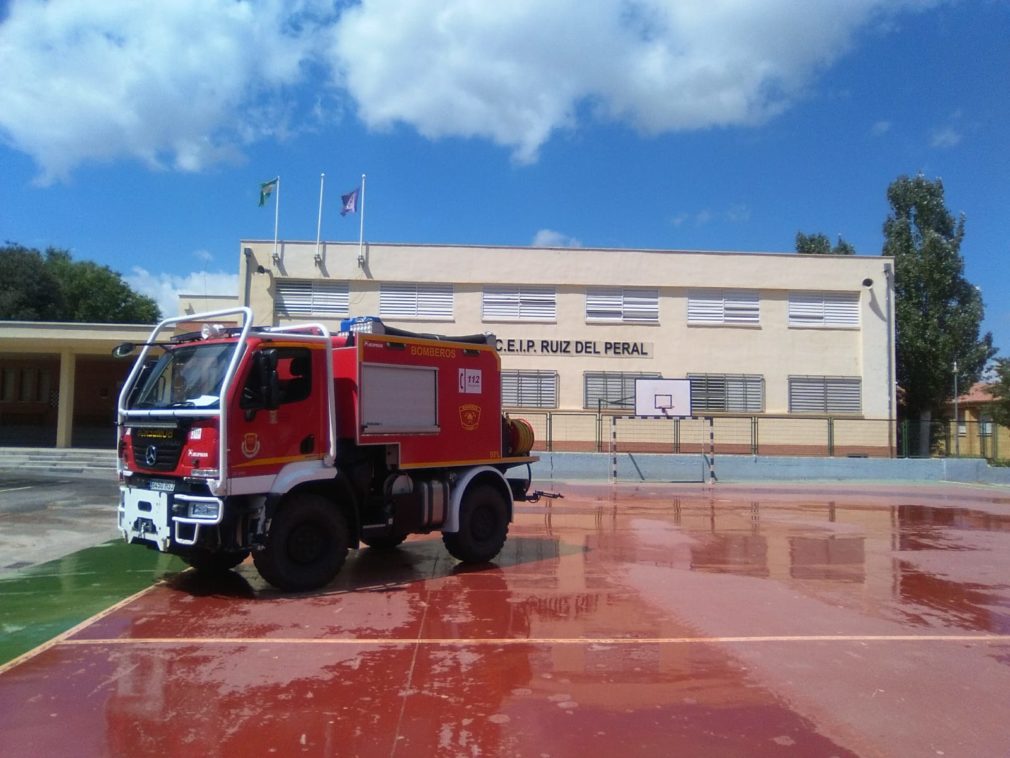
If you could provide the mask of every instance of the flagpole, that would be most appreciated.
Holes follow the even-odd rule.
[[[358,260],[359,264],[364,264],[363,245],[363,231],[365,212],[365,189],[366,175],[362,173],[361,182],[361,203],[359,223],[359,247]]]
[[[280,177],[278,174],[276,184],[275,217],[274,243],[273,254],[273,259],[274,263],[279,262],[278,245],[279,206],[280,202],[280,192],[281,186]]]
[[[324,185],[325,173],[321,173],[320,183],[319,206],[317,224],[317,232],[315,256],[316,263],[320,263],[322,259],[320,253],[321,223],[323,207]]]

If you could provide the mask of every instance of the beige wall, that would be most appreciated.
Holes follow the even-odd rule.
[[[547,369],[559,371],[559,409],[579,409],[583,402],[583,371],[655,371],[667,378],[681,378],[690,373],[762,374],[765,378],[766,414],[784,414],[788,411],[787,378],[791,375],[861,376],[863,417],[881,419],[893,418],[893,298],[885,271],[889,258],[856,256],[802,256],[794,254],[418,245],[366,245],[360,263],[357,243],[325,243],[317,260],[315,243],[280,243],[275,261],[273,241],[242,241],[240,251],[239,298],[253,308],[256,324],[282,323],[274,314],[274,282],[282,278],[348,281],[350,292],[350,315],[379,315],[379,285],[384,282],[432,282],[454,284],[454,318],[450,321],[386,321],[406,328],[454,333],[493,332],[501,339],[560,339],[649,343],[650,357],[561,356],[503,354],[504,369]],[[526,284],[555,286],[557,294],[557,318],[555,323],[481,321],[481,293],[484,284]],[[660,321],[659,325],[586,323],[584,289],[588,286],[659,287]],[[760,292],[760,326],[699,326],[687,324],[687,291],[698,288],[752,289]],[[787,318],[789,291],[859,292],[861,325],[857,328],[789,328]]]

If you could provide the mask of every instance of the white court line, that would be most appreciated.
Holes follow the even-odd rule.
[[[1010,643],[1010,634],[983,635],[979,634],[911,635],[800,635],[766,636],[611,638],[396,638],[317,638],[178,637],[107,638],[99,639],[62,639],[59,644],[75,646],[182,645],[260,645],[308,645],[341,646],[366,645],[393,646],[423,645],[460,647],[498,645],[511,646],[534,645],[619,645],[710,644],[742,643],[747,644],[805,642],[955,642]]]
[[[28,486],[17,487],[2,489],[0,489],[0,494],[19,491],[33,488],[33,484]]]

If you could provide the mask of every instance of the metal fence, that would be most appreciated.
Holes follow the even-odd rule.
[[[536,437],[535,450],[561,452],[612,452],[707,453],[711,443],[718,453],[777,456],[894,457],[944,456],[983,457],[991,460],[1010,455],[1010,429],[984,423],[962,423],[956,431],[953,422],[935,422],[924,428],[914,422],[833,417],[739,416],[722,415],[709,417],[677,419],[642,418],[605,412],[549,411],[512,410],[509,414],[524,418],[532,424]],[[921,443],[924,434],[928,441],[924,447]]]
[[[1010,457],[1010,429],[988,421],[963,421],[956,425],[953,421],[941,421],[924,424],[910,420],[899,423],[897,434],[897,456],[902,457],[979,457],[991,460],[1003,460]]]

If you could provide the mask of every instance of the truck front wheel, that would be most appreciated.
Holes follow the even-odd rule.
[[[324,586],[334,578],[345,562],[349,544],[349,530],[345,516],[334,504],[321,496],[309,493],[297,493],[288,497],[279,507],[273,518],[264,549],[254,553],[254,563],[261,576],[272,585],[284,591],[300,591],[314,589]]]
[[[459,531],[455,533],[443,533],[443,541],[449,553],[460,561],[472,563],[482,563],[490,561],[501,551],[508,533],[508,504],[499,490],[487,484],[473,487],[466,491],[461,502],[459,516]]]

